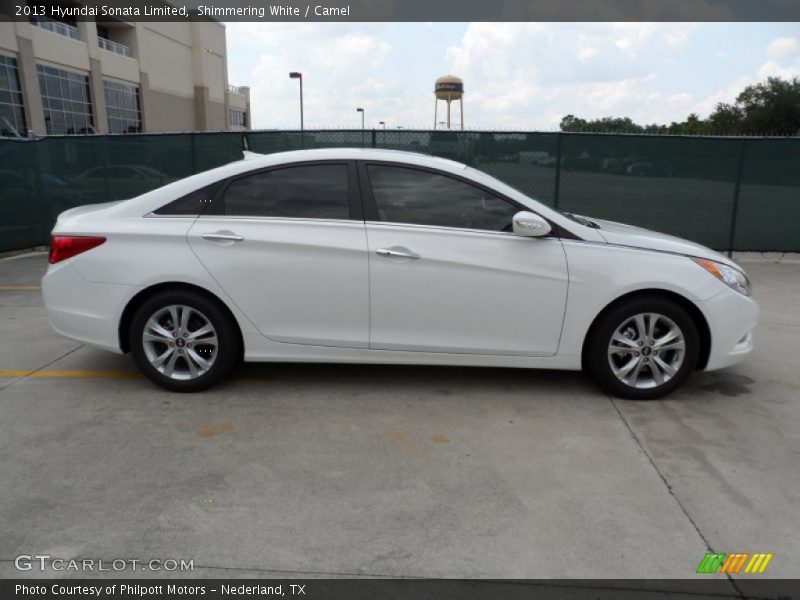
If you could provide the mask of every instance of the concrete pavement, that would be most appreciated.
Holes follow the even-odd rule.
[[[132,358],[104,353],[61,338],[48,327],[37,286],[47,259],[37,254],[0,261],[0,530],[0,578],[39,575],[14,569],[15,555],[44,553],[63,558],[193,559],[196,570],[180,576],[216,577],[324,576],[690,578],[706,552],[772,552],[769,577],[796,577],[800,546],[800,405],[796,346],[800,331],[800,263],[745,262],[763,310],[754,355],[742,365],[717,373],[700,373],[667,401],[640,403],[607,398],[585,375],[559,372],[425,367],[309,365],[246,365],[227,382],[203,394],[181,395],[164,392],[136,374]],[[752,576],[733,576],[741,590]],[[142,577],[169,575],[162,572],[141,572]],[[50,571],[51,577],[84,575]]]

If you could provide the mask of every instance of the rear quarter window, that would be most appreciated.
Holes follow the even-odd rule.
[[[220,183],[218,182],[194,191],[154,211],[153,214],[165,216],[198,216],[206,210],[212,202]]]

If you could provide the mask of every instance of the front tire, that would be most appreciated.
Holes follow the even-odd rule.
[[[664,397],[682,385],[696,367],[700,346],[700,337],[694,321],[684,308],[669,299],[655,296],[633,299],[623,302],[604,315],[593,330],[587,350],[587,367],[597,382],[606,392],[622,398],[642,400],[650,400]]]
[[[168,390],[178,392],[196,392],[210,387],[228,374],[237,363],[241,352],[239,339],[235,322],[218,302],[200,293],[186,290],[166,290],[155,294],[144,301],[134,314],[129,331],[129,338],[132,355],[139,368],[151,381]]]

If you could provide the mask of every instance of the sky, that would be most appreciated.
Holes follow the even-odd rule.
[[[355,107],[364,107],[367,129],[385,120],[387,128],[431,128],[434,120],[434,82],[437,77],[453,73],[465,80],[464,115],[465,129],[556,130],[563,115],[572,114],[584,118],[625,115],[642,124],[682,121],[692,112],[706,118],[718,102],[732,102],[744,86],[764,80],[767,76],[800,77],[800,23],[632,23],[226,23],[230,84],[251,86],[251,125],[257,129],[299,129],[299,82],[288,77],[290,70],[303,72],[305,128],[361,128],[361,117]]]

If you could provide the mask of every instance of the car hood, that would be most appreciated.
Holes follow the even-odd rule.
[[[725,256],[700,244],[673,236],[633,226],[606,220],[585,217],[597,224],[600,228],[596,230],[609,244],[680,254],[713,260],[741,269],[735,263]]]

